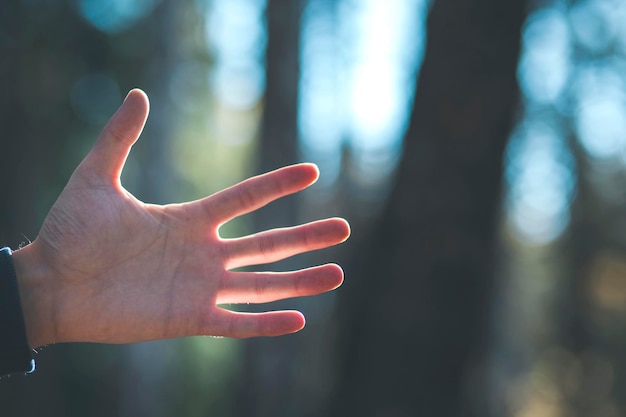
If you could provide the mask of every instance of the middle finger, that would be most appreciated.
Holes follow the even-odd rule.
[[[331,218],[289,228],[275,229],[240,238],[223,240],[226,251],[226,268],[231,269],[244,266],[264,264],[281,260],[297,254],[328,247],[345,241],[350,233],[349,225],[345,220],[338,218]]]

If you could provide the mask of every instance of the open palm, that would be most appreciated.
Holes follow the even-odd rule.
[[[149,109],[147,98],[141,90],[133,90],[109,122],[92,150],[76,170],[47,217],[36,240],[14,254],[17,269],[30,347],[56,342],[83,341],[121,343],[195,335],[243,337],[280,335],[297,331],[305,325],[303,315],[295,310],[260,313],[238,313],[218,306],[227,303],[259,303],[292,297],[317,294],[336,288],[344,280],[340,266],[332,264],[292,272],[262,273],[231,271],[239,267],[272,262],[300,253],[330,246],[344,241],[349,235],[349,226],[343,219],[333,218],[289,228],[272,230],[236,239],[221,239],[218,232],[220,226],[233,218],[259,208],[276,199],[307,187],[317,179],[318,169],[312,164],[295,165],[253,178],[203,199],[187,203],[161,206],[142,203],[121,186],[120,174],[131,147],[142,131]]]

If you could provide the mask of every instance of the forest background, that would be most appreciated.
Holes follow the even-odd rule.
[[[271,268],[280,270],[336,261],[344,266],[347,281],[338,291],[318,297],[283,301],[268,308],[300,308],[308,318],[304,332],[275,339],[231,340],[200,337],[121,346],[80,344],[48,346],[37,353],[37,373],[0,380],[0,407],[6,416],[390,416],[614,417],[626,414],[626,49],[626,3],[614,0],[140,0],[13,0],[0,2],[0,196],[0,243],[14,247],[35,236],[49,207],[129,88],[140,87],[150,95],[153,109],[142,138],[133,149],[122,182],[143,201],[165,203],[199,198],[254,174],[299,161],[317,162],[323,175],[313,188],[222,228],[226,237],[338,214],[351,220],[353,237],[340,247],[290,259]]]

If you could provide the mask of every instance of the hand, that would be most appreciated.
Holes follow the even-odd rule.
[[[208,197],[192,202],[162,206],[142,203],[121,186],[120,175],[130,149],[141,133],[149,111],[148,99],[142,91],[133,89],[106,126],[93,148],[75,171],[45,220],[36,241],[13,253],[29,342],[32,348],[55,342],[86,342],[124,343],[196,335],[207,335],[237,337],[272,336],[296,332],[304,326],[304,316],[296,311],[249,313],[233,312],[218,306],[225,303],[261,303],[292,297],[318,294],[336,288],[343,282],[343,272],[339,266],[332,264],[286,273],[233,272],[234,268],[272,262],[297,254],[338,244],[349,237],[349,226],[344,219],[327,219],[290,228],[272,230],[236,239],[221,239],[218,232],[220,226],[233,218],[255,210],[278,198],[304,189],[318,178],[317,168],[310,164],[295,165],[252,178]]]

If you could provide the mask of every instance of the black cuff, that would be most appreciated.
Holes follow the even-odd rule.
[[[16,275],[12,260],[12,253],[9,247],[0,249],[0,376],[13,373],[29,373],[34,371],[35,363],[27,339],[24,319],[19,294]]]

